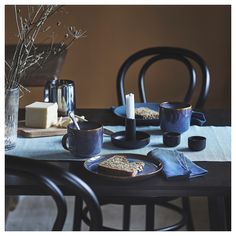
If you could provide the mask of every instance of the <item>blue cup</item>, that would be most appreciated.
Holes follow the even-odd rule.
[[[84,159],[85,158],[89,158],[95,156],[101,152],[103,141],[103,129],[102,125],[96,122],[81,122],[83,123],[79,123],[80,130],[77,129],[73,123],[68,125],[67,130],[67,134],[64,135],[62,139],[62,144],[65,149],[70,151],[73,156]]]
[[[191,124],[202,126],[206,121],[203,113],[199,112],[193,112],[192,110],[192,106],[189,104],[182,102],[164,102],[160,104],[160,111],[159,109],[160,117],[160,126],[162,131],[165,132],[173,132],[182,133],[188,130]]]

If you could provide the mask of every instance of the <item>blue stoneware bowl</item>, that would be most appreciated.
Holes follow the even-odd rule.
[[[65,149],[70,151],[73,156],[80,158],[88,158],[96,155],[100,153],[102,148],[103,140],[103,129],[102,125],[96,122],[81,122],[83,123],[79,123],[80,130],[77,130],[74,124],[73,123],[68,125],[67,130],[67,134],[64,135],[62,139],[62,144]]]

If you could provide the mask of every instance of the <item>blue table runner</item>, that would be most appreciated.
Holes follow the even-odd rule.
[[[160,127],[154,126],[146,126],[144,127],[137,127],[137,130],[145,131],[151,135],[151,140],[148,146],[140,149],[127,150],[116,147],[111,143],[110,137],[104,135],[104,139],[103,148],[101,154],[120,153],[134,153],[146,155],[150,151],[158,147],[166,149],[175,149],[184,153],[192,161],[231,161],[231,127],[226,126],[224,127],[219,127],[209,126],[207,127],[191,126],[189,130],[181,135],[181,144],[174,148],[170,148],[163,145]],[[73,160],[75,161],[79,159],[72,156],[69,151],[67,151],[62,147],[61,142],[62,136],[55,136],[53,137],[29,138],[18,137],[17,141],[17,145],[15,149],[5,152],[8,154],[16,155],[26,157],[37,159],[53,161],[60,160],[70,161]],[[197,152],[190,151],[188,148],[188,137],[195,135],[205,136],[207,139],[207,143],[206,147],[203,151]],[[125,129],[124,126],[104,126],[113,131],[121,131]]]

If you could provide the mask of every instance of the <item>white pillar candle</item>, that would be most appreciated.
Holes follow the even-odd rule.
[[[134,98],[134,94],[132,93],[128,94],[126,96],[126,117],[130,119],[135,119],[135,107]]]

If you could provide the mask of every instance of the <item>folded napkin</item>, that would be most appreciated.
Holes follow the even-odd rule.
[[[161,161],[163,164],[163,171],[167,179],[182,179],[193,178],[201,176],[206,174],[208,171],[200,167],[187,158],[184,154],[175,150],[169,150],[157,148],[147,153],[148,158],[154,159]]]

